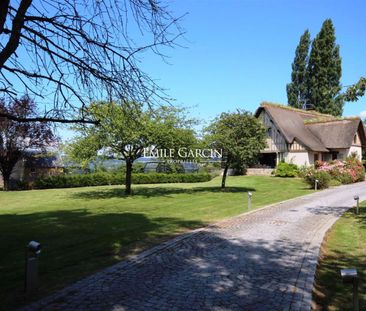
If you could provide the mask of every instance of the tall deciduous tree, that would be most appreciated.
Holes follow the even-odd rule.
[[[234,113],[223,113],[213,121],[213,122],[207,129],[207,141],[211,142],[212,147],[223,150],[225,156],[224,160],[224,170],[222,178],[221,188],[225,189],[227,172],[231,165],[240,164],[245,167],[246,167],[255,162],[260,150],[264,149],[266,145],[266,131],[261,122],[250,113],[246,111],[239,110]]]
[[[94,142],[88,145],[88,152],[81,155],[83,161],[88,154],[92,154],[91,149],[94,149],[94,156],[100,149],[108,149],[117,155],[122,157],[126,164],[125,189],[126,194],[131,194],[132,174],[132,169],[134,161],[144,155],[145,148],[170,148],[175,149],[179,146],[186,147],[196,142],[193,130],[189,129],[190,120],[184,121],[184,118],[180,116],[180,110],[173,107],[161,107],[156,110],[146,109],[145,111],[141,105],[130,105],[130,110],[113,102],[98,102],[90,105],[87,109],[86,114],[101,121],[98,126],[79,126],[78,129],[81,135],[74,145],[77,150],[79,140],[86,141],[91,140]]]
[[[14,167],[27,150],[32,149],[42,149],[50,145],[56,141],[56,138],[53,133],[49,124],[36,122],[32,123],[26,122],[17,122],[0,116],[0,171],[3,177],[4,185],[4,190],[9,190],[9,180]],[[24,97],[6,103],[4,99],[0,99],[0,113],[10,114],[20,118],[32,118],[37,114],[36,103],[28,97]]]
[[[307,98],[307,66],[309,50],[310,45],[311,41],[310,38],[310,34],[307,29],[301,37],[299,44],[296,49],[294,61],[292,64],[291,83],[287,84],[287,90],[288,104],[293,107],[301,109],[306,102]]]
[[[182,34],[177,18],[173,17],[166,6],[158,0],[85,0],[71,1],[59,0],[45,1],[23,0],[0,0],[0,96],[12,97],[25,93],[30,94],[36,99],[47,101],[48,110],[44,114],[30,118],[20,118],[13,114],[1,112],[1,116],[23,121],[97,122],[82,115],[78,120],[72,119],[80,106],[86,106],[91,100],[96,100],[108,97],[122,99],[122,104],[128,101],[150,103],[167,99],[162,89],[141,68],[139,54],[150,51],[164,58],[163,48],[175,46],[176,39]]]
[[[341,64],[341,59],[339,51],[339,45],[336,44],[335,29],[331,20],[325,20],[319,33],[313,41],[308,64],[308,102],[319,112],[338,116],[342,115],[344,102],[342,94],[340,92],[342,87],[340,81],[342,73]]]

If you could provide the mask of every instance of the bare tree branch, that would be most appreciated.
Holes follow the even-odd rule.
[[[170,100],[161,87],[147,74],[141,68],[141,54],[150,51],[165,60],[164,49],[179,46],[175,44],[183,33],[178,23],[179,19],[173,17],[166,7],[158,0],[101,0],[97,1],[81,0],[45,0],[41,1],[23,0],[2,0],[0,7],[0,97],[12,97],[25,93],[34,96],[36,100],[48,107],[43,118],[71,121],[77,111],[93,101],[108,99],[119,101],[122,105],[127,102],[138,102],[151,105]]]
[[[74,123],[79,123],[92,124],[99,125],[100,121],[98,120],[76,119],[59,119],[55,118],[39,117],[27,117],[29,118],[23,117],[18,117],[14,115],[7,113],[0,112],[0,118],[5,118],[9,120],[20,122],[41,122],[48,123],[46,122],[63,123],[67,124]]]

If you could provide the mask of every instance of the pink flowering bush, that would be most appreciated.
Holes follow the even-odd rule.
[[[338,180],[343,184],[353,183],[365,180],[365,169],[360,161],[355,157],[348,157],[345,161],[335,160],[328,162],[322,162],[318,161],[315,166],[317,170],[327,172],[331,175],[332,179]]]
[[[316,162],[314,168],[309,169],[305,172],[304,177],[305,181],[314,187],[314,183],[315,179],[321,179],[327,179],[326,174],[330,177],[331,180],[335,180],[343,184],[348,184],[366,180],[365,179],[365,169],[361,161],[356,158],[358,157],[351,156],[344,161],[338,160],[334,160],[329,162],[319,161]],[[329,183],[325,182],[323,188],[327,187]]]

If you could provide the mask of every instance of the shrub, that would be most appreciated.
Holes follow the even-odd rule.
[[[354,156],[349,156],[345,161],[335,160],[328,162],[317,161],[315,164],[315,168],[303,169],[301,174],[307,183],[314,187],[315,179],[319,179],[319,188],[327,188],[320,185],[323,181],[321,179],[328,179],[328,174],[332,181],[330,185],[348,184],[366,180],[365,179],[365,169],[361,162],[358,158]]]
[[[328,162],[317,162],[316,166],[319,171],[325,171],[329,173],[333,179],[339,180],[342,184],[347,184],[365,180],[365,169],[360,161],[356,158],[351,156],[344,161],[336,160]]]
[[[315,180],[318,180],[318,189],[324,189],[329,187],[331,179],[331,175],[328,172],[320,170],[317,170],[311,167],[312,168],[307,169],[307,171],[305,174],[304,178],[305,182],[309,184],[311,188],[315,189]]]
[[[332,187],[338,186],[342,184],[341,182],[335,179],[331,179],[329,183],[329,186]]]
[[[99,173],[72,175],[62,175],[38,178],[34,183],[34,188],[42,189],[57,188],[86,187],[85,186],[118,185],[124,184],[124,180],[125,176],[122,174],[99,172]],[[165,174],[161,173],[151,173],[147,174],[139,173],[134,173],[132,176],[132,183],[135,184],[168,183],[185,183],[204,182],[212,179],[211,175],[207,173],[180,174],[176,173]]]
[[[298,174],[298,169],[297,165],[290,163],[280,162],[277,166],[274,172],[274,175],[277,177],[296,177]]]

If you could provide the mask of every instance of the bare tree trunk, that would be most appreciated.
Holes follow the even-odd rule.
[[[10,176],[11,174],[7,172],[4,172],[2,173],[4,186],[3,189],[5,191],[9,191],[10,181]]]
[[[223,175],[222,178],[221,189],[224,189],[226,184],[226,179],[229,166],[229,162],[226,162],[224,169]]]
[[[133,161],[130,159],[126,159],[126,170],[125,187],[125,194],[127,195],[131,195],[132,191],[131,192],[132,176],[132,167]]]

